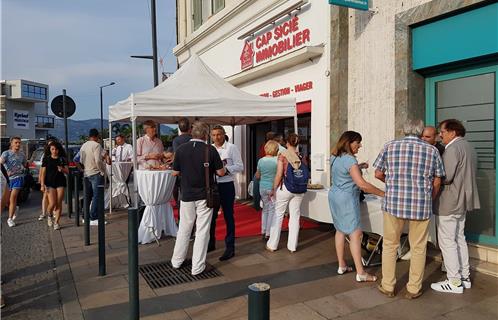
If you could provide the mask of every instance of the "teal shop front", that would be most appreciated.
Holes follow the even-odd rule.
[[[497,148],[496,142],[498,75],[498,3],[495,2],[412,28],[412,69],[425,76],[426,122],[435,126],[444,119],[455,118],[462,121],[467,130],[466,138],[475,148],[478,158],[478,172],[477,179],[481,204],[481,209],[468,215],[466,229],[468,239],[473,242],[488,245],[498,245],[497,193],[496,186]]]

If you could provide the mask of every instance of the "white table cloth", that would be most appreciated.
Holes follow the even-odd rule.
[[[138,231],[138,242],[143,244],[152,242],[156,238],[160,238],[162,233],[176,237],[178,229],[174,218],[173,209],[170,203],[175,183],[176,177],[172,176],[172,170],[160,171],[137,170],[136,176],[137,180],[138,192],[142,200],[146,206]]]
[[[327,223],[333,223],[332,217],[329,206],[328,197],[328,188],[317,190],[308,190],[305,194],[301,208],[301,216],[310,218],[316,221]],[[360,203],[361,216],[360,217],[361,226],[363,231],[378,234],[383,236],[383,213],[381,207],[381,198],[374,195],[366,195],[366,199]],[[436,229],[434,216],[430,220],[428,241],[436,244]],[[408,233],[408,224],[405,224],[403,233]]]
[[[133,167],[133,164],[130,162],[112,162],[112,177],[111,174],[111,165],[106,165],[107,174],[112,180],[112,191],[110,187],[106,190],[105,197],[105,208],[109,209],[111,202],[111,193],[112,195],[112,208],[128,208],[131,201],[128,187],[127,186],[126,181],[128,178]]]

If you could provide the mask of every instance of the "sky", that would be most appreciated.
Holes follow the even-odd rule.
[[[1,56],[0,75],[3,80],[25,79],[49,85],[49,103],[56,96],[62,94],[62,89],[67,89],[67,94],[76,102],[76,112],[70,119],[79,120],[100,118],[100,86],[116,81],[114,86],[103,88],[104,106],[104,118],[107,118],[108,106],[128,97],[130,93],[143,91],[153,87],[153,75],[152,60],[130,58],[130,55],[152,55],[151,25],[150,18],[150,0],[1,0]],[[176,0],[156,0],[156,11],[158,46],[158,57],[164,59],[163,68],[159,63],[159,79],[162,71],[173,73],[176,69],[176,57],[171,53],[176,43]]]

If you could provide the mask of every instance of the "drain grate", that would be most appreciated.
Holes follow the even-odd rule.
[[[151,288],[154,289],[177,285],[217,277],[222,275],[217,269],[206,263],[206,268],[212,268],[208,271],[195,276],[191,275],[191,260],[185,260],[181,268],[177,269],[173,268],[170,261],[166,262],[153,263],[139,266],[139,271]]]

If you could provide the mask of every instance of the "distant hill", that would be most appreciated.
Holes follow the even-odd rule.
[[[74,120],[68,119],[68,129],[69,141],[72,142],[79,141],[82,135],[86,136],[91,128],[95,128],[100,129],[100,119]],[[55,120],[54,129],[49,130],[49,134],[50,134],[62,140],[64,139],[64,123],[63,119],[56,118]],[[161,135],[168,135],[172,133],[175,128],[167,125],[161,125]],[[108,128],[108,120],[104,119],[104,128]]]

